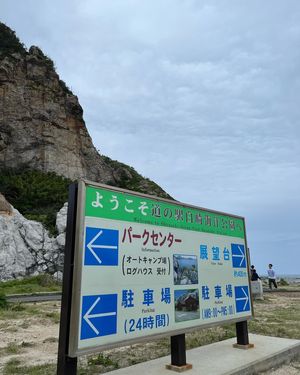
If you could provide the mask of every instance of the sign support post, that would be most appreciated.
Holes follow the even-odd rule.
[[[177,366],[182,366],[186,365],[186,351],[185,338],[185,334],[180,334],[182,335],[171,336],[171,364]]]
[[[73,275],[74,259],[75,237],[76,217],[78,186],[76,183],[69,186],[69,193],[66,237],[66,241],[64,257],[63,288],[62,292],[61,311],[59,337],[58,356],[57,375],[77,375],[77,357],[73,358],[68,356],[69,337],[70,329],[70,320],[71,308]]]
[[[166,368],[172,370],[179,371],[181,372],[192,368],[192,365],[186,363],[186,351],[185,334],[181,334],[179,335],[171,336],[171,363],[170,365],[166,365]]]
[[[254,344],[250,344],[249,342],[248,327],[248,323],[246,319],[245,321],[237,322],[236,325],[236,329],[237,343],[233,345],[233,347],[238,348],[245,349],[249,349],[254,347]],[[250,259],[249,249],[247,246],[246,257],[247,255],[248,271],[248,278],[250,273],[249,269]],[[249,277],[250,296],[252,294],[251,291],[251,282]],[[253,309],[252,303],[252,299],[251,302],[251,306]]]
[[[237,344],[242,345],[248,345],[249,343],[248,328],[247,321],[243,321],[241,322],[237,322],[236,325],[237,343]]]
[[[248,327],[247,320],[239,322],[236,323],[236,327],[237,343],[233,345],[235,348],[246,349],[253,348],[254,346],[254,344],[250,344],[249,342]]]

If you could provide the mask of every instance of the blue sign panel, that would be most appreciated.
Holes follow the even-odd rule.
[[[245,246],[240,244],[231,244],[232,260],[232,266],[235,268],[246,268],[246,259]]]
[[[117,294],[108,294],[104,295],[99,295],[83,296],[82,301],[81,333],[80,337],[81,340],[110,335],[117,333]]]
[[[241,312],[250,311],[250,303],[249,290],[248,286],[236,286],[235,289],[235,293],[236,311],[237,313]]]
[[[85,250],[84,265],[111,266],[118,266],[118,246],[119,234],[118,230],[105,229],[90,227],[86,227]]]

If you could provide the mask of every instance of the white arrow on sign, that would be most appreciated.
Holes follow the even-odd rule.
[[[101,245],[95,245],[94,242],[102,235],[103,231],[101,229],[87,245],[87,247],[91,252],[98,262],[100,265],[102,262],[102,261],[99,256],[98,256],[94,250],[94,249],[98,248],[113,249],[117,250],[118,248],[118,246],[114,245],[115,246]]]
[[[240,254],[233,254],[232,257],[241,258],[240,265],[241,266],[245,258],[245,255],[243,251],[240,247],[239,245],[238,248],[240,252]]]
[[[101,313],[95,314],[91,314],[92,311],[96,305],[97,305],[101,298],[99,297],[98,297],[86,313],[83,317],[83,318],[90,327],[96,334],[97,335],[99,335],[100,332],[99,331],[93,324],[90,320],[90,319],[100,317],[111,316],[115,316],[116,314],[116,312]]]
[[[244,297],[242,297],[236,298],[236,301],[245,301],[245,303],[243,309],[244,311],[246,307],[249,300],[248,294],[245,291],[243,287],[241,287],[242,290],[244,294]]]

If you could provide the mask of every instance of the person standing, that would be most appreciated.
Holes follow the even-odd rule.
[[[272,283],[277,290],[276,276],[275,272],[272,267],[274,266],[271,264],[269,264],[269,269],[267,270],[268,276],[269,288],[272,289]]]
[[[256,269],[254,268],[253,268],[251,276],[251,281],[256,281],[260,280],[260,278],[258,274],[257,273]]]

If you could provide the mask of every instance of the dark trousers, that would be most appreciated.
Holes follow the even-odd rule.
[[[277,284],[275,279],[269,279],[271,278],[268,279],[269,283],[269,288],[272,289],[272,283],[276,289],[277,288]]]

